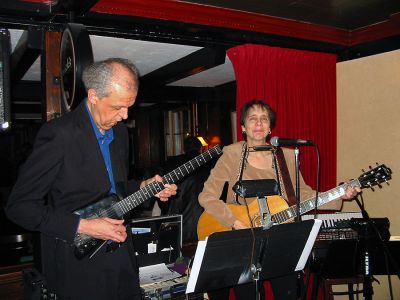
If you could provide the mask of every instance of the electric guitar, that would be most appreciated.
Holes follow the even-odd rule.
[[[380,187],[382,182],[386,182],[391,179],[391,170],[384,165],[380,165],[370,169],[358,178],[318,195],[317,207],[343,196],[347,187],[348,186],[364,188],[371,188],[377,185]],[[275,195],[273,196],[268,196],[266,200],[271,215],[271,219],[273,223],[281,224],[293,220],[297,215],[296,205],[289,207],[286,201],[281,196]],[[259,210],[258,201],[252,201],[248,206],[244,205],[231,204],[227,204],[237,219],[241,221],[249,227],[261,226],[261,219]],[[232,228],[224,226],[214,217],[207,212],[203,212],[198,221],[198,236],[199,240],[203,240],[212,233],[217,232],[232,230]],[[300,215],[315,209],[316,202],[314,197],[301,202],[300,207]],[[249,212],[247,214],[247,206]]]
[[[74,211],[74,213],[85,219],[92,219],[106,217],[117,219],[122,219],[124,215],[125,215],[139,205],[152,197],[164,189],[164,184],[171,184],[176,182],[192,172],[207,162],[219,156],[222,152],[220,146],[216,144],[216,146],[201,154],[175,169],[162,177],[162,182],[155,181],[142,188],[129,196],[119,201],[118,196],[116,195],[110,195],[90,205]],[[74,239],[74,253],[77,258],[80,259],[88,255],[93,256],[107,241],[94,238],[88,235],[77,233]]]

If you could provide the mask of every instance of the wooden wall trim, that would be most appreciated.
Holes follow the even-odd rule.
[[[260,14],[200,4],[179,1],[153,0],[99,0],[89,11],[93,13],[136,17],[185,23],[255,32],[287,37],[335,44],[345,46],[354,46],[360,44],[393,36],[400,35],[400,13],[393,14],[388,20],[361,28],[353,30],[349,30],[300,21],[281,18]],[[22,0],[26,2],[48,5],[53,0]]]
[[[395,14],[391,15],[390,19],[384,22],[382,22],[369,26],[357,29],[352,31],[350,35],[350,45],[352,46],[385,38],[390,37],[396,35],[400,35],[400,12]]]
[[[319,41],[343,45],[348,45],[348,31],[331,27],[318,25],[314,24],[252,13],[202,5],[175,1],[155,0],[136,0],[134,4],[129,0],[100,0],[91,10],[91,12],[119,15],[133,16],[204,25],[250,31],[302,39]]]

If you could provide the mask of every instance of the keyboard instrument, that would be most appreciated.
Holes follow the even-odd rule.
[[[362,216],[360,212],[347,212],[345,213],[321,214],[317,215],[317,218],[323,221],[321,228],[314,245],[311,257],[312,257],[311,270],[329,278],[344,276],[352,277],[362,271],[362,263],[364,244],[363,239],[367,237],[372,248],[371,255],[375,253],[379,243],[376,237],[372,232],[373,230],[367,225],[368,223]],[[390,236],[389,228],[390,224],[388,218],[371,218],[371,222],[375,225],[381,236],[384,241],[388,241]],[[312,215],[304,215],[301,220],[311,219],[315,217]],[[365,235],[368,230],[369,234]]]
[[[361,212],[346,212],[344,213],[322,214],[318,214],[315,218],[322,220],[322,224],[321,229],[317,237],[316,242],[321,241],[329,241],[353,239],[357,239],[358,234],[355,230],[351,228],[351,224],[350,220],[353,218],[362,218]],[[314,215],[303,215],[302,220],[314,219]]]

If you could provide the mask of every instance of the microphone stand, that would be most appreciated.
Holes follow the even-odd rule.
[[[294,150],[295,160],[295,189],[296,209],[296,213],[295,222],[299,222],[301,221],[300,210],[300,158],[299,160],[300,155],[300,151],[298,146],[295,146]],[[302,299],[303,292],[304,286],[303,287],[304,280],[302,271],[298,271],[296,280],[298,281],[296,282],[297,288],[297,299]]]
[[[271,195],[276,195],[276,193],[271,192],[276,189],[271,187],[271,181],[268,186],[265,181],[264,185],[260,184],[260,189],[264,191],[258,191],[257,198],[258,203],[260,212],[261,221],[264,231],[272,227],[273,223],[267,201],[267,197]],[[252,273],[255,286],[255,300],[261,300],[261,295],[263,295],[262,280],[260,280],[260,276],[262,269],[261,259],[262,259],[265,248],[265,243],[266,241],[264,237],[260,245],[260,253],[255,264],[252,264],[250,269]],[[275,147],[271,145],[261,145],[257,146],[249,147],[250,151],[275,151]],[[245,189],[239,190],[240,189],[233,190],[243,197],[254,197],[254,195],[250,195],[251,191]],[[278,190],[280,190],[279,183],[275,182],[278,186]]]
[[[296,146],[294,150],[295,158],[295,189],[296,209],[296,215],[295,220],[296,222],[301,221],[300,210],[300,162],[299,158],[300,154],[300,151],[298,146]]]

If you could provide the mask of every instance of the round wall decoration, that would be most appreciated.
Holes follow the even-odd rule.
[[[61,40],[60,51],[61,77],[60,75],[62,105],[65,111],[67,112],[75,108],[85,96],[85,89],[82,80],[82,72],[86,66],[93,62],[93,52],[88,32],[82,24],[70,23],[64,29]]]

